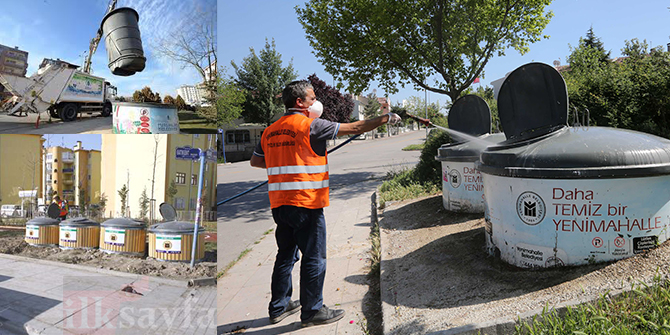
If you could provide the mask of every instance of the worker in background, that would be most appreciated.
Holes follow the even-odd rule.
[[[55,203],[59,206],[60,211],[59,218],[61,221],[66,220],[67,215],[69,211],[69,206],[67,202],[68,201],[64,199],[60,200],[62,199],[57,195],[53,199]]]
[[[372,119],[346,123],[338,123],[320,119],[324,106],[317,100],[312,86],[306,81],[295,81],[288,84],[283,92],[282,98],[287,111],[281,118],[264,130],[261,141],[257,146],[250,161],[251,166],[268,169],[268,191],[273,217],[277,225],[275,233],[278,249],[272,276],[271,291],[272,295],[269,305],[270,322],[274,324],[301,310],[302,327],[336,322],[344,317],[344,310],[328,308],[323,302],[323,289],[326,271],[326,227],[323,208],[329,206],[329,176],[326,146],[328,140],[344,135],[359,134],[372,130],[386,123],[395,124],[402,120],[397,114],[389,113]],[[299,250],[303,255],[300,274],[300,301],[292,301],[292,282],[291,273],[294,265],[299,259]]]

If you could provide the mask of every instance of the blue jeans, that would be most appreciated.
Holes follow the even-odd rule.
[[[291,273],[294,265],[299,259],[299,250],[303,256],[301,263],[300,282],[301,319],[305,320],[311,317],[319,311],[323,304],[323,289],[326,270],[326,227],[323,209],[310,209],[292,206],[281,206],[271,210],[277,226],[275,234],[278,250],[272,276],[272,282],[271,286],[272,296],[269,306],[269,317],[274,317],[284,312],[292,296],[292,278]]]

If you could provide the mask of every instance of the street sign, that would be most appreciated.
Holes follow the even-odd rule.
[[[189,160],[197,160],[201,157],[200,156],[201,149],[197,148],[193,148],[186,146],[188,147],[177,147],[176,150],[176,159]]]
[[[37,196],[37,190],[31,190],[29,191],[19,191],[19,197],[22,198],[32,198]]]
[[[206,160],[212,162],[216,162],[217,160],[217,154],[216,150],[212,149],[208,149],[206,152]]]

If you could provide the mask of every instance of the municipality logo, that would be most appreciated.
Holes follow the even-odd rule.
[[[448,177],[450,185],[454,188],[458,188],[460,186],[461,182],[462,179],[459,171],[455,169],[453,169],[449,172]]]
[[[540,223],[544,218],[546,214],[546,209],[545,204],[541,197],[535,193],[527,191],[523,193],[518,197],[516,207],[519,218],[525,223],[529,225],[536,225]]]

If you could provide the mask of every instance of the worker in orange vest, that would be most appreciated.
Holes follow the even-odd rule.
[[[66,219],[67,215],[69,211],[69,206],[66,200],[64,199],[60,200],[62,199],[57,195],[53,199],[56,204],[58,204],[60,211],[59,218],[61,221]]]
[[[394,124],[402,120],[397,114],[389,113],[372,119],[346,123],[331,122],[320,118],[324,106],[317,100],[312,85],[306,81],[295,81],[288,84],[281,95],[287,111],[281,118],[265,129],[250,161],[251,166],[268,169],[268,191],[273,217],[277,225],[275,233],[278,249],[273,271],[271,287],[272,295],[269,305],[270,323],[277,323],[300,310],[302,327],[335,322],[343,318],[344,310],[330,309],[323,304],[323,288],[326,270],[326,228],[323,208],[329,206],[329,177],[326,145],[328,140],[344,135],[359,134],[372,130],[386,123]],[[291,301],[292,291],[291,273],[294,265],[299,259],[299,251],[304,256],[301,263],[300,300]]]

